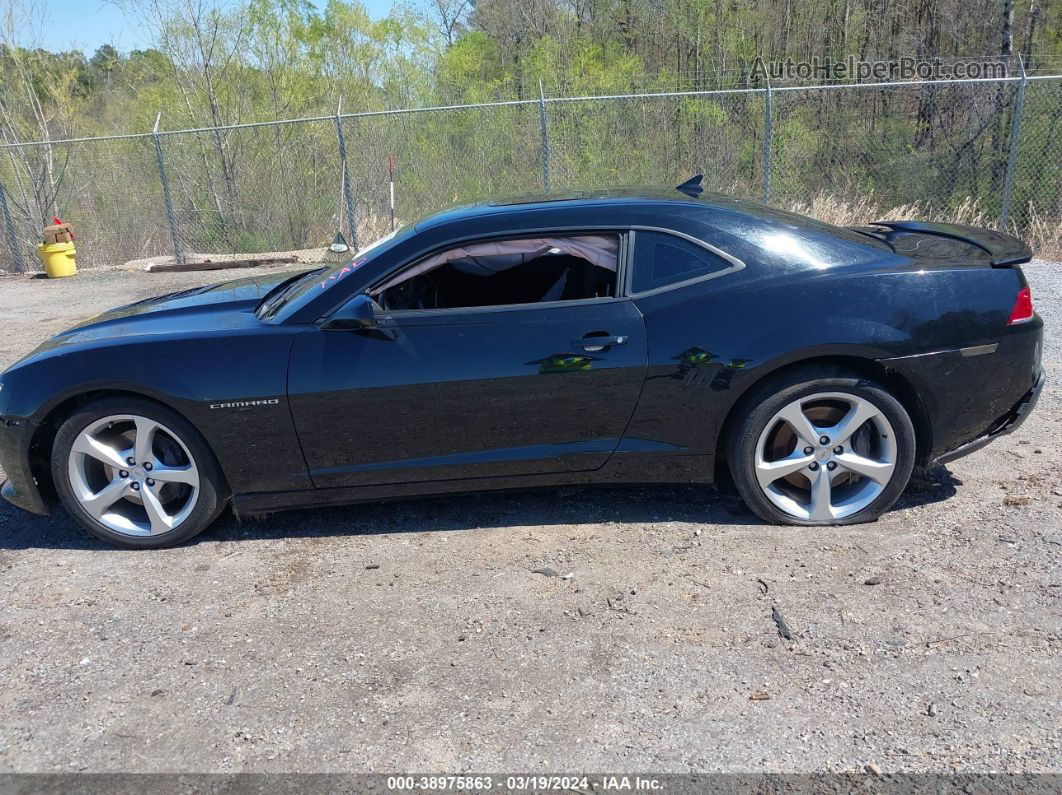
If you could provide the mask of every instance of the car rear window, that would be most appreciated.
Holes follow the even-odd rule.
[[[733,264],[722,257],[695,243],[667,233],[638,230],[635,236],[631,292],[638,293],[678,283],[732,268]]]

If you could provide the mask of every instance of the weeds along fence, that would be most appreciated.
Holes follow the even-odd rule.
[[[400,224],[448,204],[495,194],[566,190],[618,184],[673,184],[703,172],[707,187],[785,206],[812,205],[816,197],[883,210],[916,203],[921,213],[944,217],[971,206],[997,227],[1025,232],[1031,224],[1062,227],[1062,74],[1008,78],[770,87],[586,97],[551,96],[471,105],[368,112],[221,127],[81,139],[0,145],[0,270],[37,270],[36,246],[41,227],[55,213],[76,226],[79,266],[95,266],[148,257],[286,251],[326,246],[339,228],[361,245],[390,230],[392,189],[388,165],[393,162],[395,216]]]

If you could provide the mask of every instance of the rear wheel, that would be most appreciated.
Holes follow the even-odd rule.
[[[856,376],[825,370],[809,370],[763,387],[759,402],[753,403],[734,426],[728,442],[728,455],[735,484],[750,509],[770,523],[806,525],[852,524],[874,520],[897,500],[909,480],[915,457],[915,432],[905,408],[882,385]]]
[[[55,486],[68,512],[85,528],[102,539],[127,547],[146,548],[167,546],[183,542],[205,529],[221,512],[221,477],[209,448],[192,425],[174,412],[150,401],[133,398],[107,398],[84,405],[61,425],[53,447],[52,470]]]

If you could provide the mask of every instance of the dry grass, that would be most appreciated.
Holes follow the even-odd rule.
[[[878,220],[912,220],[940,221],[994,228],[997,223],[996,217],[981,209],[977,200],[968,198],[955,209],[947,211],[931,208],[919,202],[887,208],[878,203],[872,194],[855,200],[845,200],[829,194],[819,194],[809,202],[797,202],[789,205],[789,209],[840,226],[859,225]],[[1031,204],[1025,214],[1029,224],[1023,231],[1011,227],[1010,232],[1028,241],[1037,257],[1049,259],[1062,259],[1062,223],[1039,213]]]

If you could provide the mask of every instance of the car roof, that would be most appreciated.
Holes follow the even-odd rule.
[[[673,188],[647,187],[613,187],[549,193],[534,193],[495,197],[476,202],[452,206],[417,222],[416,229],[423,230],[446,223],[478,217],[522,213],[531,210],[555,208],[565,204],[565,210],[614,205],[630,208],[651,206],[661,210],[669,205],[695,207],[768,216],[779,213],[776,209],[752,200],[738,198],[724,194],[706,192],[697,197],[686,195]]]
[[[464,228],[468,222],[484,230],[523,226],[523,218],[533,215],[553,223],[559,218],[580,217],[583,223],[593,223],[605,217],[609,224],[639,216],[643,224],[647,219],[655,226],[678,229],[705,240],[722,221],[721,216],[728,216],[732,227],[736,216],[740,226],[751,226],[810,238],[826,238],[858,244],[862,247],[893,251],[889,244],[871,236],[749,199],[719,193],[705,192],[698,196],[691,196],[674,188],[646,187],[614,187],[543,194],[528,194],[492,198],[451,207],[414,223],[411,230],[416,233],[432,230],[440,231],[452,224]]]

